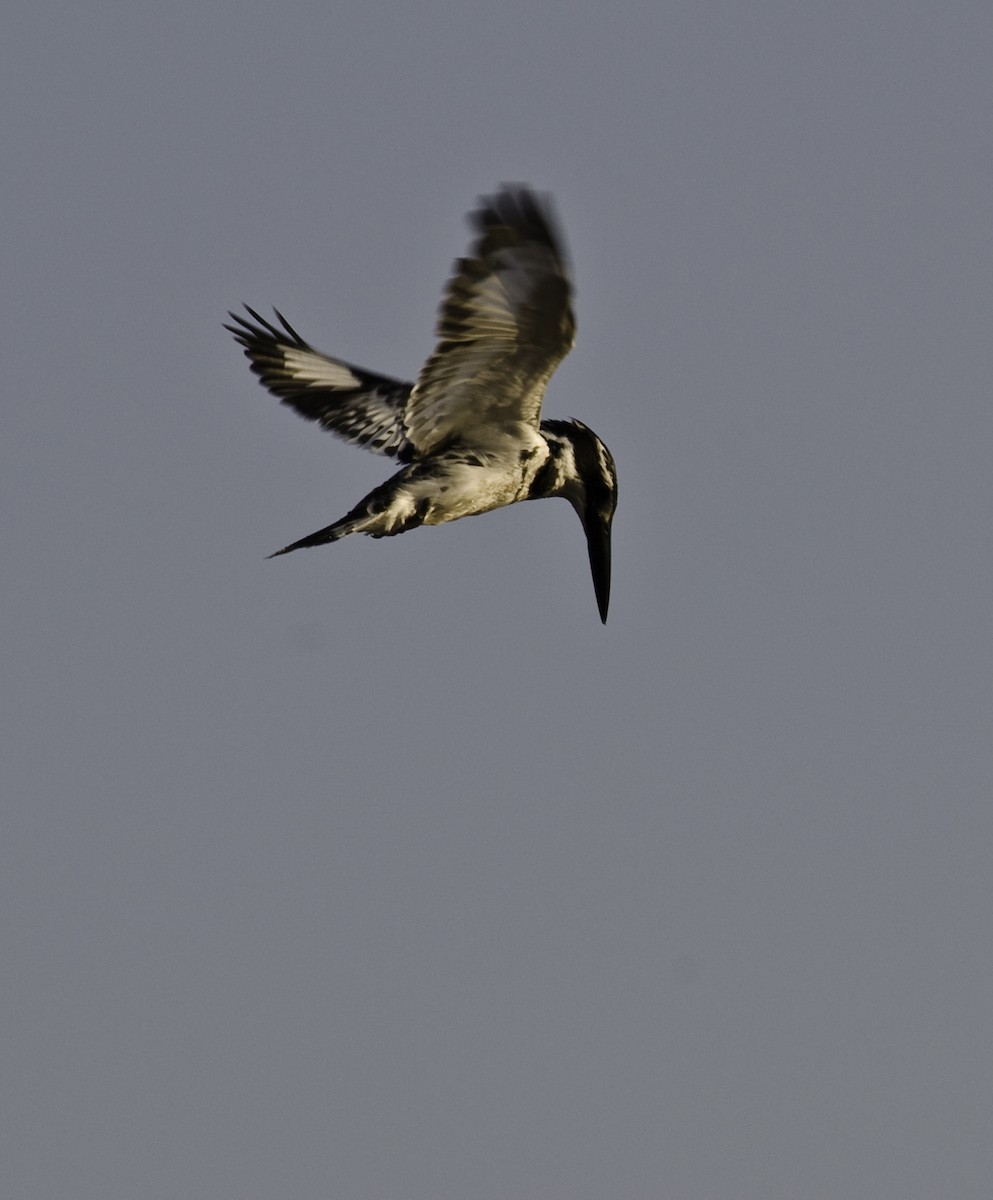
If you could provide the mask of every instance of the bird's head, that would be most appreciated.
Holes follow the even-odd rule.
[[[556,437],[572,463],[561,463],[557,491],[571,502],[580,517],[586,535],[595,592],[601,620],[606,623],[609,602],[611,571],[611,525],[617,501],[617,471],[612,455],[597,435],[580,420],[543,422],[543,428],[550,441]]]

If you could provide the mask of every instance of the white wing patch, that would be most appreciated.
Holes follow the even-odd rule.
[[[355,389],[361,386],[361,380],[344,364],[312,351],[283,346],[282,350],[284,370],[304,386]]]

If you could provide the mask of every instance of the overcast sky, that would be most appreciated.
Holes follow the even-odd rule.
[[[988,2],[549,2],[13,3],[0,42],[3,380],[2,503],[1,1194],[14,1200],[930,1200],[993,1195],[993,573],[991,569],[993,12]],[[266,554],[342,515],[392,467],[300,420],[261,390],[223,323],[231,306],[277,307],[316,346],[368,368],[411,379],[430,350],[440,289],[468,237],[463,214],[504,179],[554,193],[577,279],[578,344],[549,387],[544,414],[586,420],[613,451],[620,475],[610,622],[599,624],[581,526],[566,502],[524,505],[386,541],[359,539],[266,562]]]

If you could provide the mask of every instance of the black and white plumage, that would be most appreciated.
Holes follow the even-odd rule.
[[[232,312],[229,326],[263,385],[292,409],[345,440],[399,460],[404,466],[335,523],[283,548],[271,557],[360,533],[375,537],[393,536],[423,524],[438,524],[524,500],[560,496],[573,503],[585,530],[599,613],[606,623],[610,586],[610,535],[617,494],[616,468],[608,449],[585,424],[572,420],[540,420],[541,403],[551,374],[573,344],[575,330],[569,273],[549,202],[523,185],[506,185],[469,216],[477,236],[469,257],[457,260],[440,309],[436,347],[414,384],[378,375],[315,351],[277,311],[278,327],[245,306],[251,320]]]

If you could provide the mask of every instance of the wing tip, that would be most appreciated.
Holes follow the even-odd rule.
[[[507,228],[529,240],[548,245],[564,267],[567,260],[564,241],[554,199],[550,192],[538,190],[526,182],[502,182],[493,194],[479,196],[478,207],[469,214],[469,223],[482,240],[498,229]]]
[[[278,328],[248,304],[243,302],[242,307],[252,320],[248,320],[242,313],[229,310],[228,315],[236,325],[225,324],[224,328],[229,331],[244,345],[248,344],[247,339],[260,339],[286,345],[288,337],[293,345],[302,349],[312,349],[309,345],[290,324],[279,310],[274,306],[273,310],[283,329]]]

